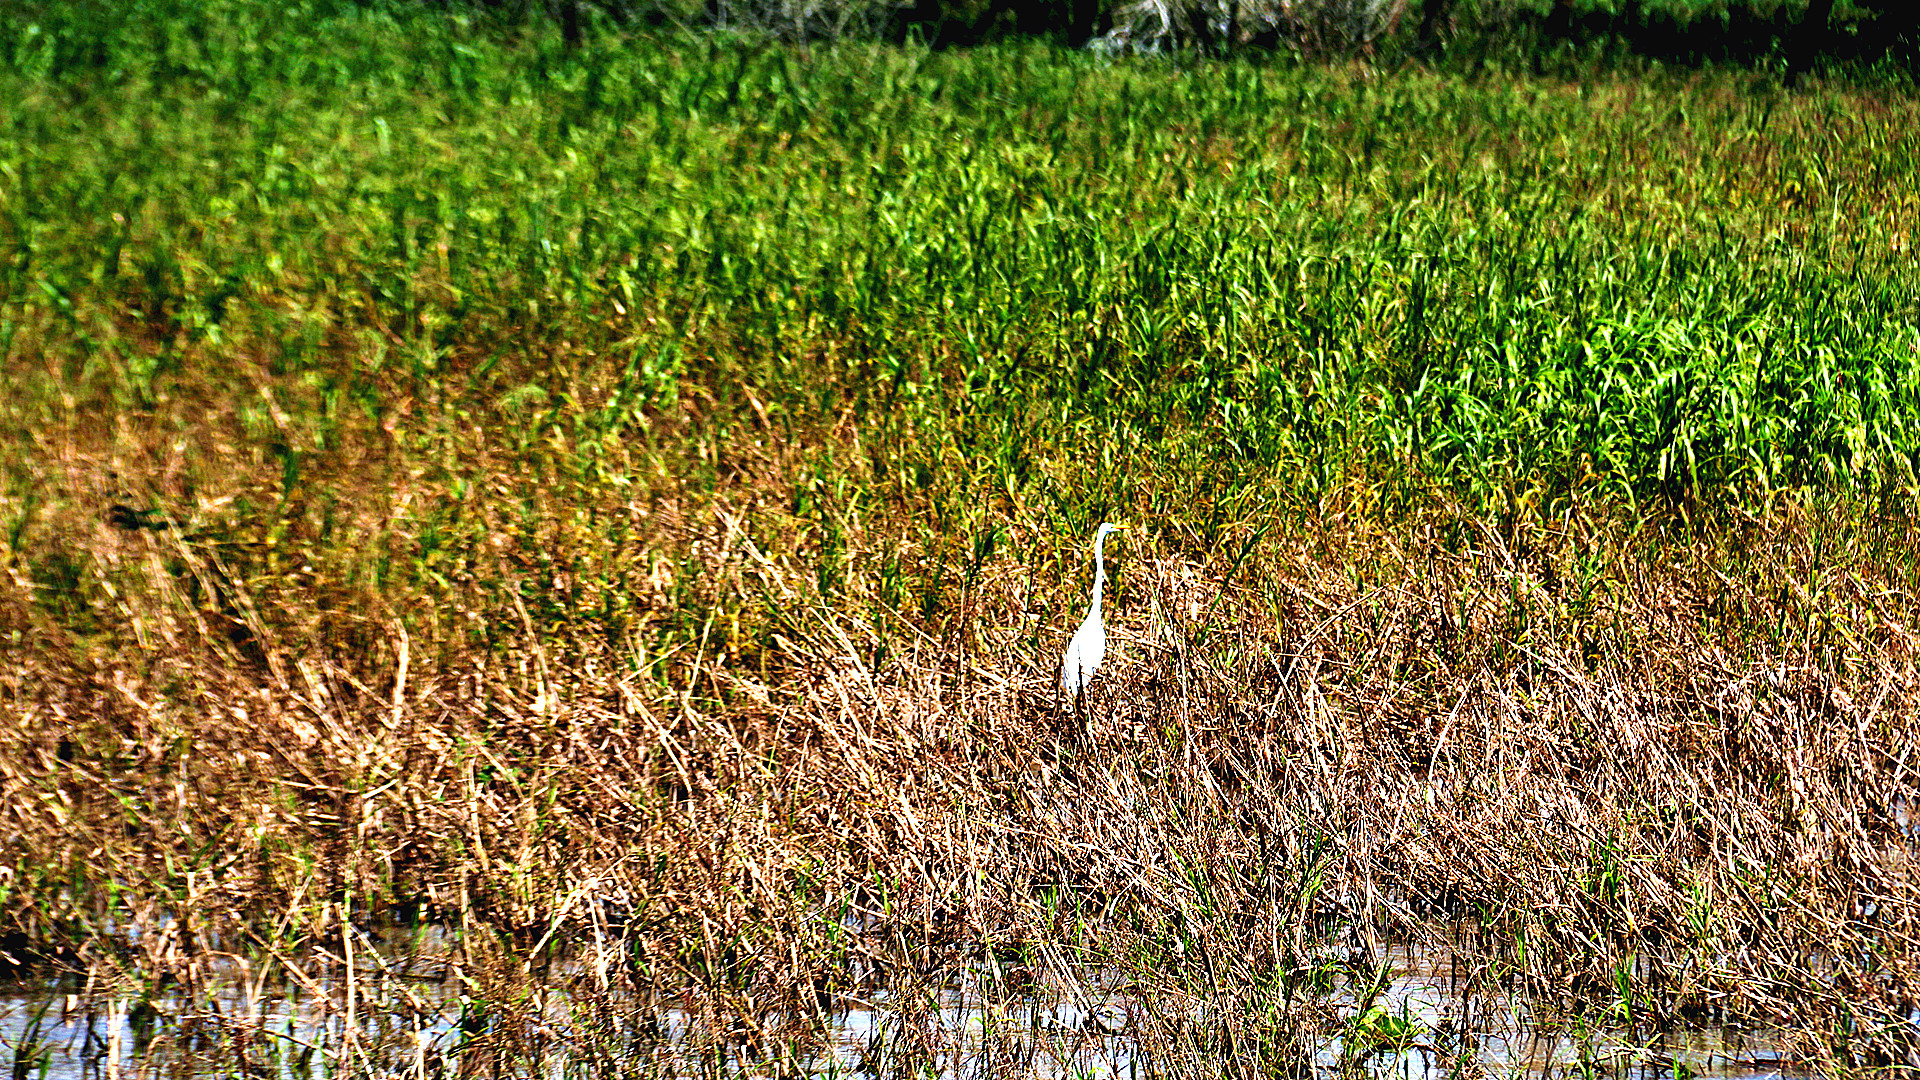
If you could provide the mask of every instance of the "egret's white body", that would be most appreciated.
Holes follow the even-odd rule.
[[[1063,659],[1061,673],[1061,689],[1071,697],[1077,697],[1083,692],[1104,659],[1106,637],[1101,614],[1101,601],[1105,579],[1103,546],[1106,536],[1119,528],[1111,523],[1102,523],[1097,530],[1094,545],[1096,568],[1090,611],[1072,638]]]

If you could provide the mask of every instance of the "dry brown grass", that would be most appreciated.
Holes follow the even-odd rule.
[[[295,966],[342,1009],[341,905],[365,920],[417,913],[458,931],[430,952],[471,1001],[468,1053],[597,1055],[651,1033],[653,1061],[692,1067],[717,1045],[776,1055],[821,1046],[834,1013],[887,988],[901,1001],[970,979],[1073,996],[1120,984],[1145,1003],[1130,1033],[1172,1071],[1199,1069],[1225,1046],[1283,1061],[1337,1032],[1351,1012],[1324,994],[1396,940],[1469,958],[1479,992],[1519,988],[1543,1019],[1585,1017],[1640,1030],[1706,1018],[1785,1025],[1809,1060],[1870,1068],[1910,1059],[1918,880],[1911,857],[1916,702],[1909,592],[1864,545],[1909,543],[1898,527],[1866,523],[1852,548],[1823,548],[1818,523],[1790,514],[1657,541],[1673,562],[1644,561],[1599,523],[1519,527],[1437,513],[1388,528],[1329,517],[1313,528],[1274,531],[1223,591],[1225,570],[1137,546],[1122,553],[1112,657],[1084,729],[1048,695],[1052,656],[1022,650],[1017,559],[979,578],[970,634],[902,633],[875,668],[874,629],[820,603],[782,561],[707,542],[702,589],[786,598],[768,680],[711,655],[692,659],[666,693],[621,663],[622,642],[524,634],[495,656],[446,651],[372,618],[355,646],[232,634],[211,619],[132,612],[130,626],[156,647],[136,662],[57,638],[16,582],[7,599],[9,654],[0,795],[11,839],[9,920],[34,955],[124,993],[161,975],[204,984],[209,950]],[[130,561],[192,560],[196,546],[167,530],[112,535]],[[1606,556],[1583,600],[1574,564]],[[925,1014],[920,1053],[938,1051],[939,1017]]]

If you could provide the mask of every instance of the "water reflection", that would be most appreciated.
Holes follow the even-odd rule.
[[[645,1075],[765,1075],[825,1077],[891,1077],[908,1073],[961,1080],[1008,1077],[1132,1080],[1168,1072],[1138,1033],[1154,1025],[1234,1026],[1206,1002],[1150,999],[1134,989],[1091,978],[1063,991],[1036,983],[1013,995],[978,982],[920,1000],[892,1000],[884,990],[841,999],[832,1022],[804,1059],[736,1049],[723,1057],[672,1051],[699,1039],[690,1013],[670,1010],[660,1018],[658,1046],[638,1049],[625,1071]],[[382,1054],[353,1057],[357,1036],[337,991],[286,987],[273,996],[233,978],[192,1010],[179,997],[153,1008],[46,983],[0,986],[0,1045],[16,1079],[75,1080],[155,1075],[234,1075],[236,1059],[225,1059],[223,1038],[273,1044],[274,1052],[239,1072],[301,1078],[343,1075],[425,1076],[476,1073],[461,1060],[474,1027],[464,1024],[459,1000],[446,995],[422,1009],[382,1018]],[[1465,995],[1453,967],[1402,948],[1390,952],[1390,977],[1368,1002],[1347,991],[1320,1002],[1333,1033],[1309,1041],[1284,1072],[1318,1080],[1359,1076],[1391,1080],[1438,1080],[1443,1077],[1606,1076],[1635,1080],[1676,1077],[1800,1080],[1811,1075],[1782,1057],[1771,1034],[1719,1026],[1679,1029],[1639,1042],[1623,1031],[1546,1027],[1518,996]],[[570,1021],[564,1001],[551,1008],[556,1033]],[[362,999],[357,1023],[366,1026],[374,1000]],[[573,1071],[561,1060],[549,1068],[558,1076]],[[1240,1072],[1220,1061],[1220,1074]]]
[[[1680,1076],[1736,1080],[1805,1080],[1813,1075],[1780,1054],[1773,1033],[1716,1025],[1671,1030],[1645,1042],[1635,1042],[1623,1032],[1542,1030],[1519,999],[1469,999],[1460,992],[1457,978],[1401,947],[1393,951],[1394,973],[1370,1012],[1392,1020],[1405,1037],[1377,1050],[1353,1046],[1341,1035],[1323,1039],[1300,1074],[1323,1078],[1365,1076],[1388,1080],[1439,1080],[1444,1077],[1603,1076],[1642,1080]],[[1015,1071],[1021,1076],[1134,1079],[1159,1072],[1131,1038],[1140,1012],[1148,1006],[1138,996],[1115,992],[1092,1001],[1043,1001],[1037,998],[997,1006],[982,1000],[944,1002],[933,1020],[953,1066],[944,1073],[958,1077],[1007,1075],[992,1058],[997,1036],[1013,1029],[1020,1037],[1005,1042],[1027,1050]],[[925,1016],[912,1023],[876,1002],[873,1007],[850,1009],[841,1023],[831,1072],[885,1076],[889,1046],[924,1040]]]

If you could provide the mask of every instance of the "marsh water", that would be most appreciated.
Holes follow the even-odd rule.
[[[0,1040],[13,1077],[57,1080],[154,1075],[388,1076],[478,1074],[460,1060],[469,1035],[459,999],[428,982],[418,983],[438,1005],[389,1024],[368,1021],[382,1003],[370,994],[358,1002],[363,1030],[386,1032],[383,1050],[345,1027],[353,1006],[340,986],[266,989],[241,966],[190,1010],[178,993],[143,1010],[53,981],[0,984]],[[1723,1026],[1684,1027],[1653,1034],[1586,1024],[1545,1024],[1519,995],[1464,994],[1449,962],[1403,947],[1388,949],[1388,979],[1364,1009],[1351,993],[1331,993],[1323,1006],[1348,1019],[1290,1070],[1295,1076],[1392,1078],[1605,1076],[1650,1080],[1655,1077],[1800,1078],[1815,1075],[1783,1054],[1772,1032]],[[804,1059],[744,1053],[712,1056],[636,1051],[628,1071],[641,1075],[872,1077],[913,1074],[947,1077],[1138,1078],[1164,1072],[1134,1032],[1143,1011],[1166,1007],[1133,989],[1098,990],[1093,977],[1066,994],[1050,988],[1012,996],[957,987],[919,1004],[890,1001],[886,992],[842,996],[831,1023]],[[243,1067],[220,1050],[222,1036],[280,1043],[271,1068]],[[658,1029],[664,1047],[691,1040],[695,1023],[686,1011],[667,1010]],[[564,1049],[549,1057],[551,1075],[572,1075]],[[557,996],[548,1011],[564,1026],[569,1006]],[[1348,1045],[1355,1032],[1369,1032],[1366,1045]]]

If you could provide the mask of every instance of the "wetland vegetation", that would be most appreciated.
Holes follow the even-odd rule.
[[[1583,1049],[1569,1071],[1685,1066],[1593,1051],[1701,1022],[1767,1028],[1808,1069],[1878,1075],[1920,1068],[1920,875],[1914,863],[1920,418],[1920,107],[1905,77],[1841,69],[1787,87],[1767,66],[1692,70],[1563,49],[1548,64],[1123,58],[1016,41],[957,51],[852,42],[808,46],[599,27],[582,39],[424,6],[156,2],[4,23],[0,54],[0,561],[0,942],[14,975],[112,1033],[84,1050],[101,1068],[288,1075],[1140,1073],[1191,1079],[1365,1069],[1411,1047],[1448,1074],[1489,1072],[1470,1029],[1380,1008],[1391,954],[1447,955],[1461,1000],[1502,1000]],[[1108,653],[1085,725],[1055,699],[1058,654],[1084,609],[1094,524],[1127,524],[1108,552]],[[885,1018],[841,1056],[849,1012]],[[1007,1019],[1070,1004],[1069,1028]]]

